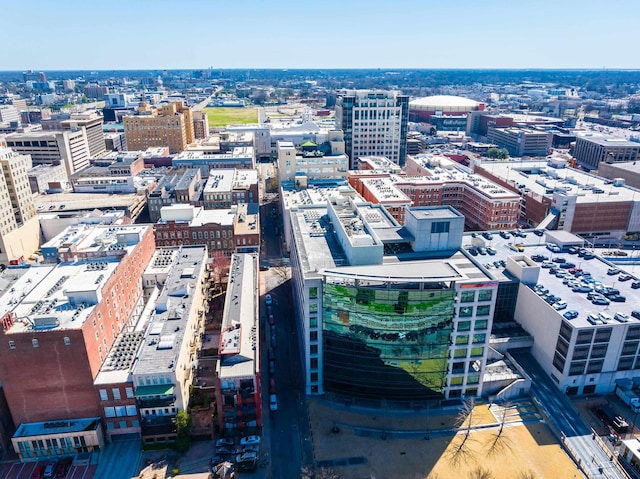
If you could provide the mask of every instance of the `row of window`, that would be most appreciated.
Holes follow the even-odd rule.
[[[473,316],[474,306],[461,306],[458,313],[458,317],[469,317]],[[490,314],[491,305],[480,305],[475,308],[476,312],[476,316],[486,316]]]
[[[112,396],[114,400],[121,400],[121,390],[118,388],[112,388],[111,393],[112,391]],[[99,393],[101,401],[109,401],[108,391],[105,389],[99,389]],[[126,397],[130,399],[134,397],[134,392],[132,387],[126,387],[125,390]]]
[[[476,291],[460,291],[459,295],[460,299],[459,302],[464,303],[475,302],[476,298]],[[477,296],[479,302],[487,301],[491,301],[493,297],[493,290],[488,289],[484,289],[479,291]]]
[[[11,340],[8,341],[9,347],[10,349],[14,349],[14,351],[17,347],[15,341]],[[33,348],[39,348],[39,340],[34,338],[33,340],[32,338],[32,344]],[[69,337],[64,337],[63,340],[65,346],[69,346],[71,345],[71,341]]]
[[[106,418],[123,417],[133,416],[137,416],[137,409],[135,405],[130,405],[127,406],[104,407],[104,413]]]

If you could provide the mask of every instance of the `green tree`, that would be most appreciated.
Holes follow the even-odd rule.
[[[489,148],[487,152],[487,156],[488,158],[497,159],[505,159],[509,158],[509,151],[504,148],[497,148],[493,147],[495,148]]]
[[[176,420],[177,436],[175,443],[175,447],[176,451],[181,452],[185,452],[189,450],[190,442],[191,418],[186,410],[179,410],[176,416]]]

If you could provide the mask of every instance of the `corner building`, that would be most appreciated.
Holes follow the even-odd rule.
[[[482,395],[481,381],[487,358],[489,339],[498,283],[480,269],[460,247],[465,218],[452,208],[407,208],[404,227],[399,226],[382,206],[354,202],[353,196],[344,191],[328,199],[327,206],[303,206],[291,210],[292,248],[292,273],[305,369],[307,394],[333,393],[338,395],[373,400],[417,401]]]

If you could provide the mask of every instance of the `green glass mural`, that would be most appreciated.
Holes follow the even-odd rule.
[[[408,288],[391,289],[386,287],[366,286],[347,286],[339,284],[325,284],[323,289],[324,373],[324,387],[326,391],[364,397],[415,400],[441,397],[445,387],[455,298],[455,291],[451,289],[418,289],[415,284]]]

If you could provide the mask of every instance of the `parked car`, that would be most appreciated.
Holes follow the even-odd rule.
[[[572,289],[573,292],[577,292],[581,293],[590,292],[594,289],[587,285],[580,285],[580,286],[573,288]]]
[[[637,319],[640,319],[640,310],[634,310],[631,312],[631,316]]]
[[[585,260],[589,260],[595,258],[596,256],[595,254],[590,252],[586,252],[583,257]]]
[[[564,317],[569,320],[574,319],[579,316],[579,312],[575,310],[569,310],[563,314],[563,318]]]
[[[560,264],[560,268],[566,269],[570,269],[575,268],[576,265],[574,263],[570,262],[565,262]]]
[[[531,256],[531,258],[533,261],[540,262],[548,260],[548,257],[544,255],[540,254],[535,254]]]
[[[240,440],[240,445],[243,446],[251,445],[260,444],[261,440],[260,436],[256,435],[251,435],[243,437]]]
[[[275,411],[278,409],[278,405],[277,398],[276,394],[271,394],[270,397],[270,402],[269,406],[271,411]]]
[[[50,478],[54,476],[55,470],[58,463],[57,461],[52,461],[46,464],[43,474],[43,478]]]
[[[600,297],[597,297],[592,300],[592,304],[597,305],[609,305],[610,303],[610,301],[608,299]]]
[[[532,231],[534,234],[540,237],[544,235],[544,230],[538,229],[536,229]]]
[[[73,460],[72,459],[67,457],[60,460],[57,465],[55,471],[55,477],[58,478],[65,478],[71,465]]]
[[[640,281],[635,281],[631,283],[631,288],[634,289],[639,289],[640,287]]]
[[[233,446],[235,441],[231,438],[220,438],[216,440],[215,445],[216,447],[229,446]]]
[[[619,269],[615,268],[609,268],[607,271],[607,275],[609,275],[611,276],[619,274],[621,272]]]
[[[479,251],[478,250],[477,248],[473,247],[468,250],[471,255],[473,256],[477,256]]]
[[[618,276],[618,280],[621,281],[627,281],[633,279],[633,276],[630,275],[625,273],[626,274],[621,274]]]
[[[486,255],[487,253],[487,252],[486,248],[482,247],[481,247],[479,248],[478,249],[478,253],[481,255]]]
[[[579,252],[579,248],[573,247],[569,247],[568,252],[570,254],[577,254]]]
[[[275,374],[275,363],[272,359],[270,362],[269,360],[269,372],[271,375]]]
[[[508,232],[502,231],[498,234],[503,238],[506,239],[509,239],[511,236]]]
[[[275,319],[273,314],[269,314],[268,317],[268,321],[271,326],[275,325]]]
[[[556,263],[561,264],[566,262],[566,259],[562,257],[554,257],[552,260],[552,262]]]
[[[490,232],[483,232],[482,235],[485,239],[490,240],[492,240],[493,236]]]
[[[271,305],[273,301],[272,296],[269,294],[268,293],[265,297],[266,306],[267,305]]]
[[[39,479],[43,478],[45,467],[46,466],[37,466],[32,472],[30,478],[33,479]]]
[[[626,313],[616,312],[613,318],[620,322],[628,322],[629,320],[629,315],[625,314]]]
[[[552,305],[554,309],[559,311],[567,308],[568,305],[567,305],[566,301],[561,300]]]
[[[216,454],[222,457],[227,457],[235,454],[235,450],[233,447],[227,446],[218,446],[220,447],[216,447]]]
[[[487,253],[492,256],[497,254],[497,250],[495,248],[491,247],[487,247],[486,250]]]
[[[618,295],[614,295],[608,296],[607,297],[610,301],[617,302],[626,302],[626,297],[622,295],[616,294]]]
[[[236,463],[248,462],[257,460],[257,453],[252,451],[251,452],[247,452],[240,454],[239,453],[236,457]]]
[[[270,394],[275,394],[276,392],[276,383],[274,378],[271,378],[270,381],[269,386],[269,390]]]

